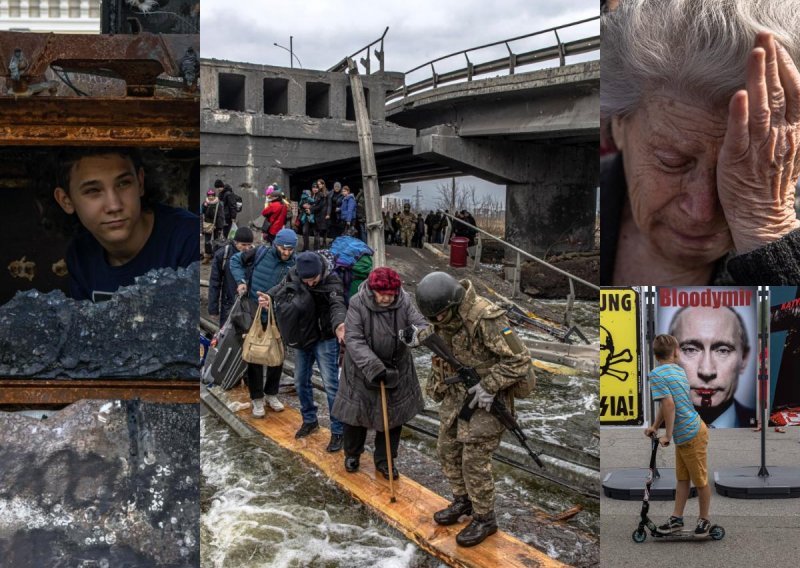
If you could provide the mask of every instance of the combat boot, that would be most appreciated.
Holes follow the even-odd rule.
[[[459,533],[456,538],[457,544],[463,547],[469,547],[477,545],[484,541],[487,537],[497,532],[498,528],[494,511],[484,515],[474,514],[472,522]]]
[[[455,524],[462,515],[471,515],[473,511],[472,503],[467,495],[454,495],[454,501],[445,509],[435,512],[433,518],[437,524],[446,526]]]

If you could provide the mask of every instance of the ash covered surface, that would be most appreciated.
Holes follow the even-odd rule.
[[[152,378],[199,379],[199,360],[197,342],[199,262],[187,268],[154,270],[136,279],[136,284],[121,288],[110,301],[99,303],[71,300],[58,290],[44,294],[34,290],[17,293],[13,299],[0,307],[0,376],[24,378]]]
[[[169,405],[126,402],[80,401],[44,420],[15,413],[0,413],[0,532],[0,564],[18,567],[94,567],[135,566],[180,567],[199,566],[199,405]],[[129,428],[130,417],[135,418],[137,428]]]

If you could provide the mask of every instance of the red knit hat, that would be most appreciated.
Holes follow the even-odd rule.
[[[398,294],[401,286],[402,282],[397,272],[390,268],[386,267],[375,268],[369,275],[368,280],[368,286],[374,291],[383,294]]]

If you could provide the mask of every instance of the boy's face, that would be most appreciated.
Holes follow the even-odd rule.
[[[127,241],[138,226],[141,215],[141,198],[144,193],[144,171],[140,168],[138,172],[129,158],[116,154],[105,154],[84,157],[75,163],[70,171],[68,188],[57,187],[54,192],[55,199],[67,214],[76,213],[82,225],[102,244],[114,244]]]

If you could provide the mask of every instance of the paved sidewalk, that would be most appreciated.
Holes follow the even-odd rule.
[[[637,544],[630,538],[638,523],[642,501],[623,501],[601,497],[601,567],[614,568],[635,565],[649,568],[701,566],[707,568],[770,566],[791,565],[796,562],[800,545],[800,499],[778,499],[762,500],[725,498],[713,491],[711,506],[712,523],[722,525],[727,535],[720,541],[686,542],[654,541],[649,535],[645,543]],[[749,429],[711,430],[709,440],[709,478],[713,489],[713,470],[739,466],[756,466],[760,464],[760,434]],[[629,467],[646,468],[649,461],[650,445],[641,428],[602,428],[601,433],[601,480],[610,470]],[[800,470],[800,428],[787,428],[787,433],[782,434],[767,430],[766,465],[794,466]],[[659,525],[672,513],[672,501],[651,502],[649,516]],[[658,448],[657,467],[674,467],[674,448]],[[686,526],[693,526],[697,517],[697,500],[693,497],[685,507]]]

